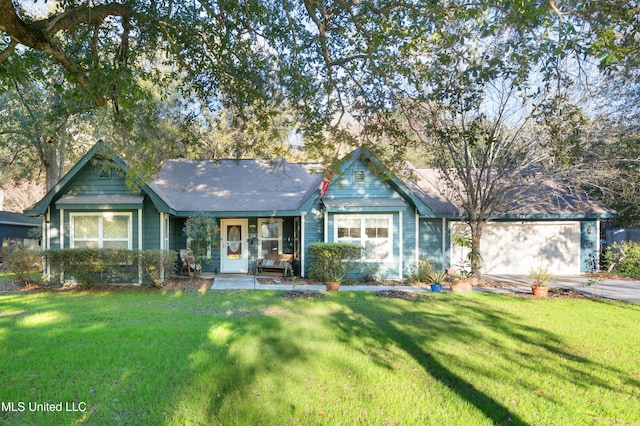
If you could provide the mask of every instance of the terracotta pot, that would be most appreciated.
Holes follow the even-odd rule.
[[[472,286],[470,281],[466,279],[455,279],[451,282],[450,287],[452,292],[456,293],[460,293],[467,292],[472,290]]]
[[[550,287],[546,286],[532,286],[532,291],[535,297],[547,297],[548,292]]]
[[[325,282],[325,284],[327,291],[338,291],[340,286],[340,282]]]
[[[471,286],[478,286],[480,282],[480,278],[477,276],[469,276],[467,279]]]

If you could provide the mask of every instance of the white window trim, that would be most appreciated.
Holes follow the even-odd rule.
[[[261,228],[263,224],[267,224],[276,222],[279,224],[278,229],[279,233],[277,238],[278,244],[278,254],[282,254],[283,242],[283,219],[267,218],[258,219],[258,257],[262,258],[266,254],[262,252],[262,244],[263,240],[272,241],[276,240],[276,238],[262,238]]]
[[[75,248],[75,217],[81,217],[94,216],[100,218],[118,216],[124,216],[128,217],[128,224],[127,247],[129,249],[133,249],[133,216],[131,212],[77,212],[73,213],[69,213],[69,218],[70,222],[69,227],[70,248]],[[102,236],[103,233],[102,228],[102,219],[99,222],[98,245],[101,249],[105,240]],[[121,241],[121,239],[107,239],[107,241]],[[78,239],[78,241],[83,241],[85,240]]]
[[[361,234],[360,243],[363,248],[365,247],[366,235],[364,228],[365,219],[387,219],[389,226],[388,248],[389,256],[386,260],[374,260],[363,257],[362,261],[369,263],[395,263],[393,248],[394,235],[393,231],[394,223],[392,214],[342,214],[340,215],[334,215],[333,226],[334,236],[332,241],[339,242],[349,242],[349,239],[343,238],[338,239],[338,221],[341,219],[361,219]]]

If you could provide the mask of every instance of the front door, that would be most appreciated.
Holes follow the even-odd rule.
[[[247,219],[221,219],[221,273],[247,273],[248,269],[248,256],[247,231],[248,223]]]

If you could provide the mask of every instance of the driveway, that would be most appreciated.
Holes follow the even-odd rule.
[[[560,288],[571,288],[585,295],[601,297],[616,300],[635,303],[640,303],[640,281],[636,280],[606,279],[601,280],[597,285],[588,285],[590,278],[583,276],[560,276],[555,278],[549,286]],[[519,289],[530,288],[527,275],[483,275],[483,279],[503,283],[509,283],[514,285]]]

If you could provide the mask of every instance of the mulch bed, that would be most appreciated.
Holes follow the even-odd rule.
[[[13,281],[2,281],[0,284],[0,293],[5,292],[26,292],[49,291],[68,291],[91,290],[102,291],[106,290],[113,291],[129,291],[156,290],[147,286],[141,287],[137,285],[129,285],[125,284],[119,285],[103,285],[97,286],[91,289],[87,289],[80,285],[67,285],[63,286],[59,284],[30,284],[25,286],[21,286]],[[162,288],[162,290],[170,290],[192,292],[204,292],[208,290],[213,283],[213,279],[177,278],[171,278]]]
[[[375,293],[376,295],[380,297],[393,298],[397,298],[407,300],[427,300],[429,295],[422,293],[418,293],[406,291],[396,290],[383,290]]]
[[[174,290],[192,292],[203,292],[207,291],[211,287],[213,283],[213,279],[197,278],[177,278],[173,277],[165,283],[165,285],[161,288],[164,290]]]
[[[212,279],[185,277],[174,277],[163,286],[162,290],[168,290],[205,293],[213,283]],[[12,281],[1,281],[0,286],[0,293],[7,292],[68,291],[87,290],[80,286],[63,286],[59,284],[46,284],[21,286]],[[376,292],[378,297],[395,298],[410,300],[417,300],[428,299],[428,294],[401,290],[384,290]],[[291,290],[283,292],[282,297],[288,299],[318,299],[325,296],[323,292],[307,290]],[[570,298],[594,298],[583,294],[574,289],[564,288],[551,288],[548,294],[549,298],[565,297]],[[113,291],[129,291],[154,290],[147,287],[143,287],[127,285],[105,285],[96,287],[95,290],[102,291],[106,290]],[[280,278],[280,284],[293,284],[297,285],[308,284],[320,284],[315,281],[299,278],[288,278]],[[512,288],[517,286],[506,283],[498,283],[483,280],[480,285],[481,287]],[[534,298],[533,294],[524,292],[515,292],[511,295],[518,297]],[[257,278],[261,284],[276,284],[273,278]],[[376,285],[376,283],[361,283],[363,284]]]
[[[317,291],[309,291],[305,290],[305,291],[292,290],[283,292],[282,297],[288,299],[295,299],[299,298],[310,299],[315,299],[322,298],[326,295]]]

